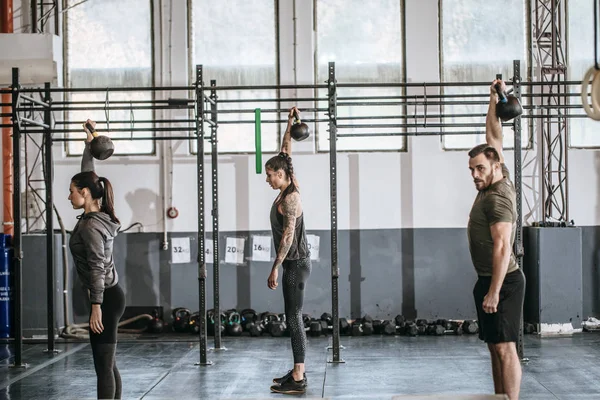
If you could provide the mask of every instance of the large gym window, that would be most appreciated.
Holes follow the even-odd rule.
[[[568,34],[567,38],[568,48],[568,64],[567,73],[570,81],[581,81],[586,71],[594,65],[594,30],[593,15],[594,9],[592,1],[582,0],[570,0],[566,3],[568,19]],[[568,119],[569,133],[569,143],[571,147],[585,148],[600,147],[600,135],[598,135],[598,122],[589,118],[581,105],[581,97],[577,95],[569,98],[570,103],[578,106],[570,110],[571,115],[585,115],[585,118],[572,118]],[[577,85],[570,88],[571,92],[579,94],[581,90],[581,85]],[[590,91],[590,85],[587,90]]]
[[[195,65],[199,64],[203,65],[203,80],[206,88],[210,87],[210,80],[215,80],[217,86],[278,85],[277,25],[276,0],[195,0],[190,2],[192,41],[191,50],[192,70],[191,82],[195,81]],[[262,108],[262,152],[276,152],[279,147],[279,123],[269,123],[279,118],[279,114],[274,112],[279,107],[277,90],[233,90],[231,91],[217,91],[218,101],[218,149],[220,153],[253,153],[255,148],[254,125],[254,108]],[[195,140],[190,140],[192,153],[197,153],[197,144]],[[267,101],[238,102],[243,99],[263,99]],[[206,143],[206,150],[210,152],[210,144]],[[210,135],[210,131],[205,129],[205,135]],[[246,121],[246,123],[233,123],[237,121]]]
[[[66,86],[73,88],[83,87],[98,88],[125,87],[141,87],[153,85],[152,22],[151,0],[109,0],[82,2],[78,0],[68,0],[68,6],[75,6],[66,13],[67,28],[65,45],[67,49],[66,66]],[[148,107],[152,97],[152,92],[113,92],[109,90],[98,92],[69,93],[65,100],[73,102],[84,102],[97,101],[101,104],[73,104],[73,107],[89,109],[68,112],[66,116],[68,122],[65,126],[72,129],[80,129],[82,122],[89,118],[98,121],[97,129],[100,133],[109,132],[111,137],[122,137],[129,138],[154,136],[151,132],[142,130],[153,126],[150,122],[154,117],[151,109],[134,109],[138,107]],[[150,140],[117,141],[115,155],[154,154],[154,142]],[[82,139],[76,142],[67,142],[67,155],[82,155],[84,132],[67,134],[69,138]],[[117,106],[125,107],[125,110],[108,110]]]
[[[505,81],[513,77],[513,60],[521,60],[521,76],[525,79],[527,72],[526,54],[527,42],[526,9],[524,0],[505,0],[500,8],[498,3],[478,0],[440,0],[440,73],[442,82],[492,82],[497,73],[501,73]],[[446,95],[458,94],[465,95],[473,94],[477,97],[446,98],[445,101],[476,101],[486,103],[481,105],[445,105],[442,109],[443,114],[451,116],[442,119],[442,123],[485,123],[489,93],[488,87],[444,87],[442,93]],[[485,126],[480,127],[446,127],[443,132],[482,131],[482,135],[444,135],[443,140],[443,148],[452,150],[467,149],[485,141]],[[514,148],[514,131],[509,127],[504,127],[504,148]],[[522,146],[527,147],[531,141],[525,124],[522,124]],[[452,117],[453,114],[477,114],[477,117]]]
[[[316,83],[321,84],[328,80],[328,62],[335,61],[337,83],[400,83],[404,81],[403,61],[404,45],[401,0],[364,1],[360,0],[315,0],[316,52]],[[404,132],[404,128],[376,127],[344,128],[345,125],[403,124],[405,119],[396,117],[404,114],[403,107],[398,105],[386,105],[381,103],[399,101],[392,99],[365,99],[365,97],[400,96],[405,92],[402,88],[338,88],[338,134],[357,134],[361,137],[340,137],[337,142],[337,149],[341,151],[376,151],[380,150],[397,151],[406,149],[406,141],[404,136],[380,136],[375,139],[363,135],[372,135]],[[328,123],[326,119],[316,124],[318,151],[325,151],[329,149]],[[327,109],[327,101],[320,101],[316,103],[320,109]],[[317,91],[319,98],[328,96],[325,88]],[[368,103],[377,103],[377,105],[344,105],[344,103]],[[396,118],[372,119],[387,116]]]

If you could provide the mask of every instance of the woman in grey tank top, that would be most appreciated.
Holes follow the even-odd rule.
[[[278,285],[278,270],[281,265],[283,269],[282,284],[286,320],[290,334],[294,361],[294,367],[286,375],[275,379],[270,391],[288,394],[300,394],[305,393],[307,385],[304,362],[306,346],[306,337],[302,317],[302,309],[306,282],[311,271],[310,253],[308,249],[304,224],[304,217],[299,190],[299,186],[294,173],[291,156],[291,129],[294,112],[299,113],[295,107],[290,110],[287,127],[283,140],[280,153],[268,160],[265,166],[268,184],[279,193],[271,207],[270,218],[273,238],[277,256],[268,279],[268,287],[274,291]]]

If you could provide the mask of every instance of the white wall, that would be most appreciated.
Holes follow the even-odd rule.
[[[338,212],[340,229],[465,227],[471,205],[476,193],[467,169],[467,152],[443,151],[439,137],[409,137],[407,152],[363,153],[339,153],[338,158]],[[162,196],[170,182],[163,182],[164,170],[161,166],[161,156],[167,150],[159,143],[157,156],[139,157],[114,157],[107,161],[97,163],[97,172],[112,181],[116,192],[116,210],[124,225],[138,221],[144,224],[146,231],[163,231],[165,222]],[[224,231],[269,229],[268,211],[275,194],[264,181],[264,175],[254,174],[254,155],[219,156],[219,203],[220,229]],[[438,0],[406,1],[406,63],[408,80],[414,82],[439,82],[438,37]],[[157,38],[163,32],[162,48],[156,51],[156,85],[187,84],[188,70],[185,2],[164,0],[155,2],[162,15],[154,22]],[[294,147],[294,164],[302,190],[308,230],[329,229],[329,154],[314,154],[314,142],[301,142]],[[570,184],[570,217],[579,225],[600,225],[598,166],[600,162],[600,152],[590,150],[571,150],[569,160]],[[179,217],[167,223],[168,231],[195,231],[197,227],[196,174],[195,156],[188,155],[188,143],[173,142],[173,205],[179,209]],[[302,40],[294,47],[291,0],[280,0],[280,71],[282,84],[309,84],[314,82],[313,41]],[[67,199],[70,176],[78,172],[79,160],[64,157],[62,149],[55,147],[55,202],[67,226],[73,226],[78,212],[71,210]],[[311,1],[296,1],[297,31],[313,30]],[[207,231],[211,228],[210,160],[206,158],[206,189]],[[524,183],[537,185],[537,174],[533,165],[524,170]],[[513,165],[513,152],[506,152],[507,164]],[[173,41],[168,38],[168,23],[172,23]],[[528,201],[532,202],[531,191],[524,190]],[[293,48],[299,65],[293,65]],[[299,90],[297,96],[307,95]],[[529,208],[524,204],[524,214]]]

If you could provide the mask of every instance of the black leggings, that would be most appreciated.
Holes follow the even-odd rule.
[[[311,271],[311,264],[310,257],[298,260],[287,260],[283,262],[283,270],[282,285],[284,300],[286,320],[290,334],[294,363],[304,363],[307,339],[302,317],[302,312],[305,286]]]
[[[101,306],[102,314],[102,324],[104,328],[103,333],[97,334],[90,331],[90,340],[93,356],[95,369],[97,376],[97,395],[98,399],[121,399],[122,390],[122,386],[120,374],[116,364],[115,358],[117,338],[118,323],[124,312],[125,306],[125,294],[118,284],[110,288],[105,289],[103,303]]]

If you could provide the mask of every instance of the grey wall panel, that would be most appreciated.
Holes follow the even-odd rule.
[[[25,335],[44,333],[47,325],[46,318],[47,313],[46,308],[39,307],[46,304],[46,248],[45,236],[41,235],[34,235],[23,239],[23,249],[31,247],[31,251],[24,251],[23,258],[22,276],[23,312],[23,327]],[[14,297],[14,285],[13,283],[13,299]]]
[[[472,290],[477,278],[469,255],[466,233],[465,229],[416,229],[415,234],[414,253],[416,309],[420,318],[439,318],[472,319],[476,317],[476,312],[472,294]]]
[[[350,303],[354,312],[356,303],[360,304],[361,309],[360,316],[367,314],[384,318],[393,318],[396,314],[400,314],[402,309],[402,268],[412,266],[403,264],[403,252],[407,251],[412,254],[413,249],[405,249],[402,239],[401,231],[389,230],[379,231],[351,231],[347,249],[351,255],[349,277],[351,292]],[[360,268],[356,267],[357,262],[352,259],[353,256],[360,257]],[[352,312],[352,317],[357,317],[356,313]]]
[[[114,251],[115,263],[120,276],[120,282],[126,293],[126,304],[134,306],[148,306],[159,305],[160,291],[160,266],[165,257],[169,252],[160,249],[160,241],[158,237],[149,237],[143,234],[133,233],[118,236]]]
[[[22,289],[23,303],[23,324],[24,336],[29,337],[36,335],[47,335],[47,290],[46,235],[23,235]],[[55,280],[54,284],[55,312],[56,320],[55,329],[64,325],[63,300],[63,277],[62,268],[61,239],[60,235],[55,235],[55,255],[54,260]],[[68,316],[72,322],[72,313]]]

